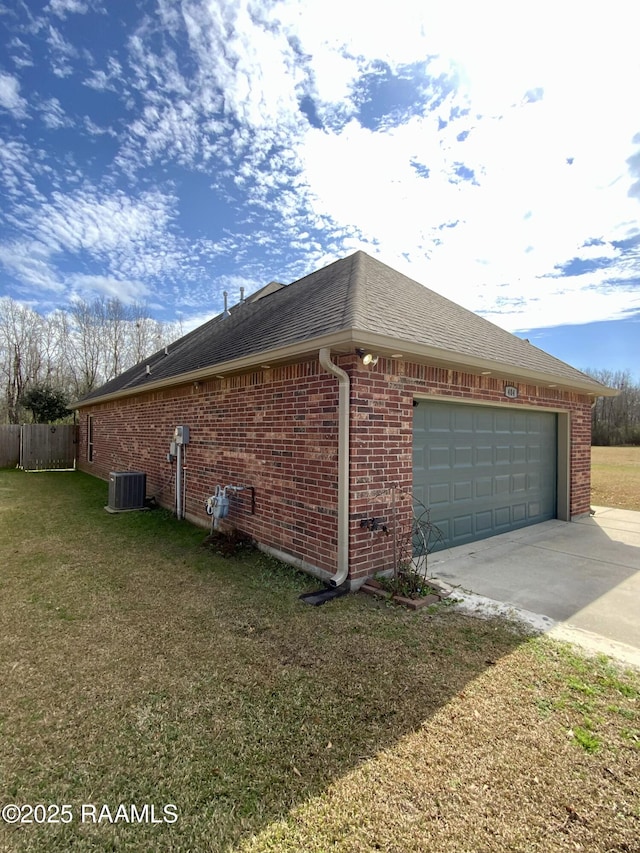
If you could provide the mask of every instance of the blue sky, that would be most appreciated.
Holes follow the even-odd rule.
[[[363,0],[127,0],[0,0],[0,292],[46,313],[77,298],[116,295],[125,302],[144,302],[157,319],[182,319],[187,329],[221,311],[223,290],[236,302],[240,285],[250,292],[274,279],[289,282],[359,248],[578,367],[628,369],[640,378],[640,63],[635,1],[615,0],[605,5],[579,2],[419,2],[403,0],[377,6]]]

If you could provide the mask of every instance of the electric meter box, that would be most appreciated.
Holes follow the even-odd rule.
[[[189,426],[176,426],[174,434],[174,439],[177,444],[185,445],[189,443]]]

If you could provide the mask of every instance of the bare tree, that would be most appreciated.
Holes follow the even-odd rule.
[[[634,383],[629,370],[621,371],[586,369],[586,373],[608,387],[618,389],[620,393],[615,397],[601,397],[596,399],[592,412],[592,444],[608,445],[629,444],[640,444],[640,387]]]
[[[0,299],[0,380],[3,384],[5,416],[9,423],[19,423],[21,412],[20,398],[30,383],[38,382],[42,378],[43,358],[42,348],[44,321],[40,315],[31,309],[7,297]]]
[[[104,329],[106,337],[105,367],[104,372],[106,381],[113,378],[123,371],[127,362],[128,331],[131,323],[131,311],[118,299],[114,297],[107,300],[104,304]]]
[[[136,364],[140,362],[149,355],[160,348],[157,332],[155,326],[154,321],[149,318],[147,307],[141,303],[135,303],[131,308],[131,323],[130,348],[131,364]]]
[[[145,305],[126,306],[116,298],[99,297],[90,302],[78,299],[69,310],[58,309],[46,317],[8,297],[0,298],[0,422],[20,423],[26,413],[20,402],[32,389],[44,386],[72,400],[78,399],[134,364],[141,362],[182,335],[181,324],[160,322],[150,317]]]
[[[181,322],[165,323],[150,318],[147,306],[137,303],[132,306],[131,313],[130,336],[130,352],[131,356],[130,365],[140,363],[151,354],[158,351],[183,335]]]
[[[72,325],[70,314],[66,311],[58,309],[47,317],[48,333],[52,342],[52,351],[55,346],[55,354],[53,363],[51,384],[66,393],[68,399],[77,396],[78,385],[74,365],[74,354],[72,346]]]
[[[128,307],[115,297],[107,299],[100,297],[89,303],[79,299],[71,309],[72,320],[70,334],[72,358],[76,380],[76,394],[81,396],[113,378],[132,365],[140,362],[169,342],[176,329],[174,324],[165,325],[150,318],[144,305],[138,304]]]
[[[104,300],[96,299],[91,303],[81,300],[75,301],[70,311],[71,317],[71,327],[70,346],[78,396],[88,393],[96,387],[103,381],[105,357],[104,324],[105,326]]]

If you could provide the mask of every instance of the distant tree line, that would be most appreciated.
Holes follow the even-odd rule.
[[[634,382],[629,371],[615,371],[586,369],[587,373],[602,384],[620,390],[617,397],[598,397],[592,410],[592,445],[640,445],[640,384]]]
[[[179,323],[164,323],[151,319],[144,305],[125,305],[117,298],[97,298],[90,302],[79,300],[66,310],[59,309],[46,316],[8,297],[2,297],[0,304],[0,423],[51,422],[69,416],[66,406],[168,344],[183,333]]]

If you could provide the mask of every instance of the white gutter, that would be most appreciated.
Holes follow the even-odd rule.
[[[350,460],[349,455],[350,433],[350,380],[348,374],[331,360],[331,352],[329,348],[320,348],[319,353],[320,366],[338,378],[339,384],[338,419],[338,541],[337,554],[337,573],[328,581],[332,587],[339,587],[347,580],[349,569],[349,494]]]

